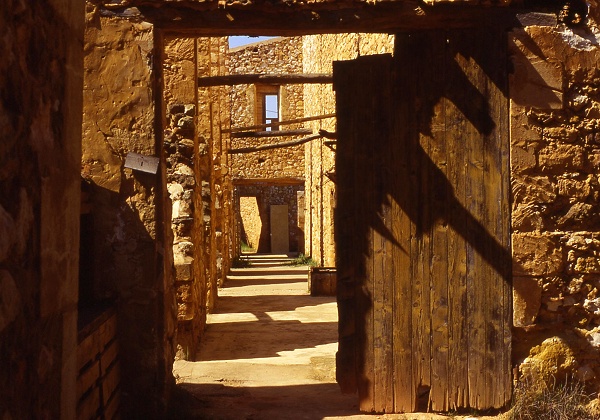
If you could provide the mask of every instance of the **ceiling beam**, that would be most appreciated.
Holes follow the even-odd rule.
[[[218,9],[196,6],[189,2],[165,2],[151,6],[143,4],[138,7],[144,19],[153,23],[170,34],[182,36],[218,36],[251,35],[295,36],[312,34],[357,32],[374,33],[393,33],[411,31],[419,29],[482,27],[502,25],[507,27],[518,26],[515,17],[517,12],[516,8],[501,6],[489,6],[485,7],[461,2],[428,6],[421,2],[413,0],[380,2],[370,5],[360,3],[353,7],[345,5],[336,7],[335,2],[311,3],[310,7],[256,4],[237,8],[231,7]],[[198,5],[207,3],[194,3]]]
[[[259,83],[280,85],[291,84],[325,84],[332,83],[333,79],[332,74],[324,74],[238,74],[219,76],[198,77],[198,87],[225,86],[230,86],[244,84],[255,84]]]

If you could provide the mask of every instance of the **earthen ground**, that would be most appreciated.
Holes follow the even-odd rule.
[[[207,328],[195,361],[175,361],[174,374],[178,383],[172,417],[200,419],[408,419],[420,420],[449,418],[445,416],[427,414],[387,415],[366,415],[359,412],[357,395],[343,395],[335,381],[335,353],[337,349],[337,309],[334,297],[311,297],[307,289],[307,268],[282,265],[285,256],[254,256],[250,268],[232,269],[224,287],[220,289],[215,312],[208,316]],[[483,417],[449,416],[462,419]]]

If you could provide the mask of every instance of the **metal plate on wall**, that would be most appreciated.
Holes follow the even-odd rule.
[[[149,156],[143,155],[136,153],[131,152],[127,154],[125,162],[125,167],[129,168],[143,172],[155,174],[157,173],[160,161],[158,157]]]

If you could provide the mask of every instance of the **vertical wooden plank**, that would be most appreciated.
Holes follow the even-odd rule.
[[[374,158],[372,163],[374,200],[375,206],[372,210],[373,221],[370,228],[373,232],[373,276],[374,362],[374,395],[376,412],[393,412],[394,403],[393,380],[393,277],[391,261],[393,235],[391,219],[389,179],[390,175],[388,159],[391,143],[395,140],[392,136],[392,109],[391,93],[392,69],[390,56],[370,59],[371,89],[375,97],[371,117],[373,124],[370,130],[371,134],[369,141],[372,145]]]
[[[510,324],[506,323],[506,308],[509,304],[510,294],[509,295],[510,276],[507,269],[510,265],[510,255],[508,245],[507,214],[503,209],[507,210],[509,177],[508,165],[508,101],[506,95],[505,61],[506,53],[506,40],[499,31],[485,32],[485,44],[491,46],[497,54],[491,55],[481,51],[483,65],[489,74],[485,74],[485,92],[490,104],[490,114],[494,116],[495,126],[486,139],[485,150],[486,170],[484,174],[486,186],[489,186],[486,207],[486,224],[490,236],[486,244],[490,285],[487,289],[488,312],[486,330],[487,334],[486,365],[487,382],[490,383],[487,402],[490,407],[501,408],[508,403],[511,393],[510,386],[506,387],[507,383],[506,377],[510,377],[510,368],[506,369],[510,346],[505,347],[505,333],[510,334]]]
[[[467,160],[466,208],[469,214],[467,221],[467,302],[468,320],[467,325],[469,346],[468,355],[469,405],[475,408],[484,406],[486,385],[483,374],[486,343],[485,314],[487,278],[484,268],[485,262],[481,255],[484,240],[480,226],[484,225],[484,217],[485,189],[483,173],[484,167],[483,142],[477,127],[472,125],[478,122],[470,121],[468,134],[465,138],[465,149]],[[470,56],[462,70],[472,84],[480,76],[479,64]],[[468,106],[467,100],[473,100],[465,97],[463,106]]]
[[[485,193],[481,219],[487,234],[484,243],[484,261],[482,267],[482,273],[485,279],[483,316],[485,317],[485,343],[482,378],[484,385],[482,407],[494,407],[497,394],[502,392],[497,386],[497,379],[502,376],[499,371],[503,348],[499,348],[498,334],[501,318],[499,310],[502,298],[496,281],[499,276],[494,266],[502,258],[494,252],[497,240],[501,191],[501,182],[498,158],[497,126],[488,133],[482,133],[481,138],[483,149],[483,184],[485,188]],[[495,60],[479,48],[472,46],[477,49],[476,54],[479,60],[478,89],[485,97],[490,115],[496,122],[497,118],[496,99],[493,94],[494,86],[485,70],[493,66]],[[486,48],[494,47],[493,33],[477,33],[484,41]]]
[[[354,280],[355,325],[357,384],[361,411],[390,410],[393,404],[391,400],[393,385],[391,359],[391,307],[388,303],[390,290],[385,286],[384,263],[385,256],[383,250],[385,245],[379,213],[385,196],[381,174],[380,143],[386,141],[387,119],[381,112],[382,93],[390,89],[385,84],[389,74],[389,57],[371,56],[361,58],[350,63],[337,63],[333,70],[340,73],[339,81],[343,78],[342,73],[355,76],[345,78],[344,88],[336,88],[339,94],[337,100],[338,104],[346,100],[354,106],[343,115],[338,115],[339,136],[346,136],[340,143],[341,148],[345,142],[352,142],[353,155],[348,155],[346,151],[338,154],[338,161],[344,157],[355,164],[350,174],[352,194],[345,194],[353,208],[352,220],[353,236],[350,240],[351,246],[357,249],[348,254],[354,257],[346,262],[352,269]]]
[[[395,412],[412,412],[417,410],[416,388],[413,380],[412,328],[413,305],[415,301],[412,292],[411,232],[415,232],[415,227],[410,218],[416,211],[415,193],[416,175],[411,167],[412,157],[411,150],[416,133],[414,129],[411,96],[412,81],[410,77],[411,69],[406,66],[414,56],[415,42],[414,38],[406,34],[396,34],[394,57],[395,55],[397,90],[394,94],[396,111],[394,132],[396,141],[392,142],[389,156],[391,160],[390,168],[391,174],[390,179],[392,195],[392,233],[398,242],[393,246],[394,306],[393,318],[394,325],[393,338],[394,360],[394,392]]]
[[[513,313],[512,296],[512,264],[511,241],[511,220],[510,197],[511,192],[510,171],[510,109],[508,88],[508,45],[507,34],[502,30],[498,40],[501,53],[501,61],[497,64],[503,71],[502,78],[503,82],[501,91],[499,91],[500,97],[499,108],[501,112],[499,119],[499,133],[501,137],[500,150],[500,162],[502,177],[501,215],[502,219],[502,235],[501,244],[507,252],[503,262],[502,283],[503,287],[502,294],[502,312],[503,326],[501,347],[503,348],[500,386],[504,393],[503,400],[499,402],[504,408],[511,402],[513,395],[512,358],[512,317]]]
[[[374,371],[375,367],[374,356],[375,337],[373,333],[374,323],[373,299],[374,295],[373,272],[374,268],[373,253],[373,232],[371,228],[374,219],[373,212],[376,207],[374,189],[374,153],[372,141],[368,131],[371,127],[371,113],[366,111],[371,111],[374,100],[371,96],[372,73],[363,60],[355,60],[351,71],[355,75],[360,75],[360,84],[355,77],[353,83],[355,109],[353,117],[362,124],[356,125],[353,140],[355,144],[355,149],[362,158],[358,159],[356,173],[360,175],[363,187],[355,189],[354,205],[359,209],[356,220],[360,230],[354,246],[359,246],[360,252],[359,261],[361,268],[356,289],[358,313],[361,318],[359,332],[359,350],[358,355],[359,377],[358,388],[361,411],[372,413],[375,409],[374,392],[375,382]]]
[[[445,65],[435,66],[437,77],[432,77],[431,97],[431,122],[430,135],[426,137],[428,145],[431,173],[430,177],[429,202],[432,211],[430,250],[431,259],[429,267],[431,279],[431,296],[430,303],[431,325],[431,375],[430,406],[433,411],[448,411],[448,273],[447,202],[452,193],[452,189],[447,180],[447,172],[445,104],[447,100],[442,94],[446,83]],[[431,50],[434,63],[446,64],[446,50],[447,42],[445,34],[440,33],[436,38]]]
[[[338,308],[338,351],[336,355],[336,378],[343,392],[348,393],[355,393],[357,389],[357,353],[355,287],[356,279],[353,262],[358,256],[352,252],[356,249],[351,246],[353,240],[356,236],[354,220],[353,187],[354,180],[353,156],[355,155],[352,134],[354,132],[350,94],[349,77],[351,73],[345,70],[346,63],[334,62],[334,88],[336,92],[336,112],[338,119],[338,147],[336,155],[336,171],[340,181],[337,186],[337,194],[338,204],[336,208],[334,229],[336,248],[336,266],[338,273],[337,298]]]
[[[435,33],[421,33],[412,35],[417,43],[421,45],[421,53],[417,53],[413,58],[412,82],[410,95],[413,100],[412,106],[415,113],[413,132],[416,140],[411,145],[411,155],[412,169],[417,179],[417,187],[415,194],[416,211],[414,215],[415,228],[411,235],[411,256],[413,267],[412,273],[413,281],[413,312],[412,316],[413,342],[413,385],[417,393],[417,397],[428,397],[428,390],[431,385],[431,366],[430,271],[429,272],[431,211],[428,200],[429,194],[431,169],[428,164],[428,143],[422,144],[423,134],[428,132],[430,120],[427,112],[430,106],[428,86],[429,79],[421,73],[424,69],[432,67],[430,61],[431,57],[429,48],[423,49],[423,45],[430,46],[435,37]]]
[[[449,321],[449,379],[448,388],[450,409],[457,410],[468,406],[468,353],[466,260],[466,240],[460,233],[466,230],[466,215],[461,211],[466,202],[465,190],[466,181],[465,141],[468,123],[464,116],[452,101],[446,101],[446,137],[448,157],[448,180],[454,189],[454,196],[448,206],[449,217],[448,248],[448,271],[449,293],[448,301],[449,311],[448,317]],[[455,62],[465,59],[458,53],[462,38],[456,35],[449,38],[448,61]],[[447,78],[447,84],[448,90],[458,85],[457,74],[449,71]]]

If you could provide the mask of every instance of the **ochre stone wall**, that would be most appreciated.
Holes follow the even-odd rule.
[[[52,419],[76,417],[76,386],[77,308],[79,237],[82,80],[82,52],[84,21],[84,3],[76,0],[57,0],[41,2],[29,2],[5,0],[0,8],[0,75],[0,235],[0,419]]]
[[[202,274],[202,264],[201,251],[196,244],[202,244],[203,240],[202,236],[196,237],[195,233],[203,233],[203,229],[194,229],[194,195],[198,191],[194,166],[195,152],[197,93],[197,39],[166,36],[164,40],[165,58],[163,65],[164,71],[164,93],[167,127],[165,131],[165,150],[167,170],[167,187],[173,204],[171,225],[174,233],[173,251],[174,255],[178,326],[177,331],[177,357],[185,359],[193,358],[197,350],[198,341],[205,324],[206,314],[206,283]]]
[[[261,214],[259,208],[259,198],[256,196],[239,196],[239,217],[238,222],[241,226],[240,237],[241,241],[256,251],[260,240],[261,234],[263,227],[263,222],[261,219]]]
[[[90,186],[90,200],[92,217],[94,294],[96,299],[113,298],[117,304],[123,393],[122,407],[124,416],[153,416],[164,411],[172,378],[176,309],[172,284],[173,262],[172,258],[171,207],[167,192],[164,162],[160,164],[156,175],[126,168],[124,164],[129,151],[160,158],[162,151],[162,131],[157,133],[156,109],[163,106],[156,98],[161,69],[153,61],[161,58],[160,42],[152,25],[129,13],[124,17],[105,12],[101,15],[96,8],[89,5],[86,23],[85,42],[84,109],[81,174]]]
[[[559,381],[570,375],[584,382],[600,384],[600,266],[599,211],[600,184],[600,54],[598,29],[555,27],[551,15],[548,26],[528,26],[510,33],[511,62],[514,70],[510,80],[511,106],[511,151],[513,280],[515,340],[513,355],[522,375],[539,375],[545,379],[555,376]],[[556,357],[564,361],[557,366]]]
[[[325,138],[305,144],[306,193],[305,200],[306,205],[305,216],[305,245],[306,253],[321,266],[335,266],[335,254],[333,232],[333,213],[335,205],[335,146],[329,147],[324,144]],[[308,73],[332,73],[332,61],[350,60],[362,55],[393,53],[394,37],[386,34],[330,34],[307,36],[303,37],[303,72]],[[335,113],[335,96],[331,84],[304,85],[304,112],[307,117]],[[314,131],[321,129],[335,132],[335,118],[328,118],[310,123]]]
[[[227,66],[229,74],[302,74],[302,37],[291,37],[289,38],[277,38],[229,50]],[[304,175],[304,157],[303,146],[288,147],[249,153],[230,155],[232,179],[250,178],[254,179],[293,178],[302,179]],[[261,124],[256,119],[256,90],[261,88],[253,84],[232,86],[230,103],[232,119],[231,123],[232,127],[243,127]],[[301,84],[280,85],[279,121],[304,117],[303,89]],[[278,143],[300,138],[303,136],[285,136],[270,138],[236,138],[231,140],[231,148],[253,147],[263,144]],[[279,127],[283,130],[307,127],[302,124],[292,124]]]
[[[256,187],[262,198],[261,206],[263,213],[268,212],[270,204],[282,204],[288,201],[287,195],[290,179],[296,185],[304,179],[304,150],[302,145],[247,153],[229,155],[230,171],[232,180],[253,180],[258,183]],[[276,38],[232,49],[227,56],[227,66],[229,74],[302,74],[302,37],[290,37],[288,38]],[[280,122],[304,117],[303,89],[301,84],[283,84],[279,86],[245,84],[232,86],[230,95],[231,127],[237,128],[257,125],[262,123],[260,111],[260,92],[270,88],[270,93],[278,93],[279,97],[278,117]],[[300,139],[303,135],[262,138],[232,138],[229,146],[233,149],[280,143]],[[244,230],[253,231],[254,225],[249,218],[242,215],[238,198],[236,215],[237,227],[237,235],[233,241],[236,252],[239,251],[239,241]],[[290,252],[302,251],[303,246],[298,246],[298,238],[303,236],[302,230],[297,227],[297,211],[290,213]],[[254,247],[260,252],[270,252],[269,225],[264,219]],[[280,125],[279,130],[288,130],[309,127],[302,123]],[[265,127],[248,131],[266,131]],[[259,185],[263,180],[269,180],[267,184]],[[250,187],[245,181],[244,188]],[[245,226],[244,221],[250,223]]]
[[[200,219],[197,226],[203,226],[205,236],[204,251],[204,276],[208,283],[207,307],[209,311],[213,308],[217,294],[217,288],[222,285],[230,264],[232,249],[231,245],[233,218],[232,207],[233,201],[232,196],[233,192],[229,168],[229,157],[225,151],[229,148],[229,137],[220,131],[229,127],[230,111],[228,103],[229,97],[229,88],[219,86],[215,87],[202,87],[198,89],[197,164],[197,174],[202,186],[201,194],[196,196],[200,201],[196,203],[196,209],[202,208],[202,213],[195,212]],[[226,59],[228,48],[227,38],[198,38],[198,76],[202,77],[222,75],[226,74]]]

